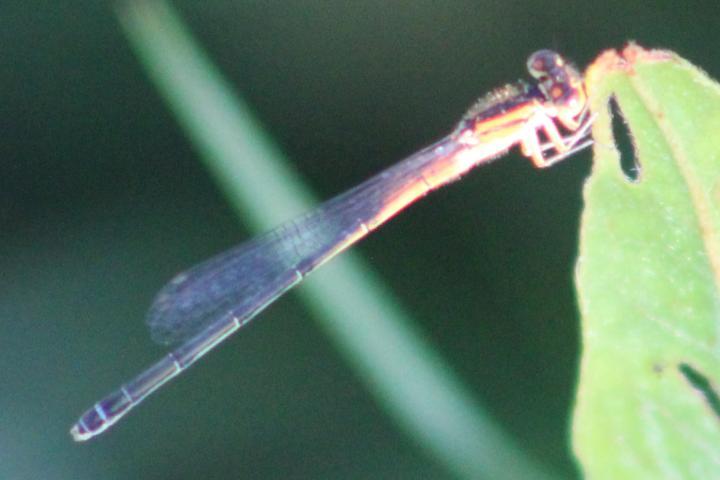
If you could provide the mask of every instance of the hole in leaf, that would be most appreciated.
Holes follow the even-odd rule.
[[[716,391],[708,378],[690,365],[686,363],[681,363],[678,368],[692,387],[702,394],[706,402],[713,412],[716,417],[720,418],[720,397]]]
[[[617,148],[620,153],[620,166],[627,180],[634,183],[638,183],[641,172],[641,167],[636,156],[636,151],[626,123],[623,114],[616,99],[613,95],[610,99],[610,107],[612,123],[612,131],[615,143]]]

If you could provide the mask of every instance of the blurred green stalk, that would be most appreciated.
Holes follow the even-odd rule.
[[[382,406],[409,435],[456,475],[463,478],[522,479],[551,478],[544,469],[525,455],[471,396],[441,357],[431,348],[379,279],[356,254],[349,252],[334,260],[313,275],[297,290],[322,327]],[[245,222],[257,231],[266,230],[313,207],[316,201],[240,98],[234,93],[186,29],[177,15],[166,2],[135,1],[122,4],[118,10],[122,26],[137,55],[231,204]]]

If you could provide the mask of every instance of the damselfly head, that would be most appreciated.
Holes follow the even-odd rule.
[[[538,82],[538,86],[547,100],[557,111],[557,116],[563,119],[573,119],[584,113],[586,109],[587,97],[582,76],[575,67],[570,64],[559,54],[550,50],[541,50],[532,54],[529,58],[527,64],[528,71]]]

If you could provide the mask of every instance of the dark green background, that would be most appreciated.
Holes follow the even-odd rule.
[[[74,445],[66,431],[84,409],[161,356],[163,349],[152,344],[142,321],[154,293],[175,273],[250,236],[239,224],[128,47],[108,2],[12,2],[0,7],[0,479],[448,478],[446,471],[400,431],[364,389],[292,293],[280,301],[251,326],[145,404],[107,435],[87,445]],[[714,1],[680,7],[678,2],[393,2],[252,1],[175,2],[197,38],[321,198],[332,196],[445,134],[478,94],[524,75],[525,57],[538,48],[555,48],[585,67],[601,50],[635,39],[645,46],[671,48],[719,78],[720,9]],[[515,153],[412,207],[358,247],[475,394],[530,454],[570,477],[578,474],[569,452],[569,420],[578,354],[577,315],[572,281],[583,180],[591,167],[587,152],[549,171],[537,171]]]

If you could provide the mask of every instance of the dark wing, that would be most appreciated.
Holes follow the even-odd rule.
[[[406,206],[427,192],[429,188],[423,174],[440,158],[449,158],[461,148],[448,138],[419,152],[352,189],[326,202],[313,211],[202,263],[178,275],[158,293],[146,319],[154,341],[164,344],[177,343],[193,337],[222,318],[235,317],[242,325],[323,262],[328,260],[357,241]]]

